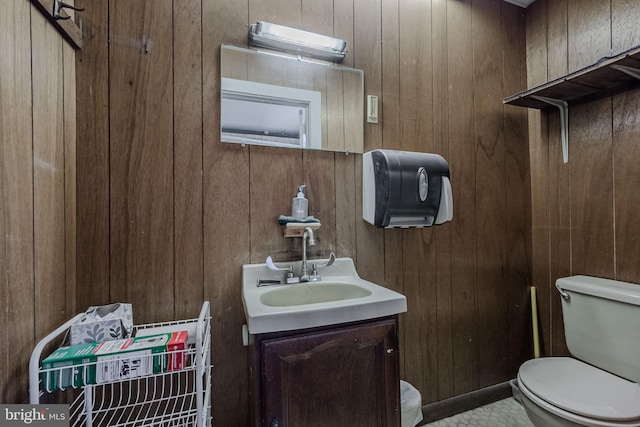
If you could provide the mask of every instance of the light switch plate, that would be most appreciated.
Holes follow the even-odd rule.
[[[367,95],[367,123],[378,123],[378,97],[373,95]]]

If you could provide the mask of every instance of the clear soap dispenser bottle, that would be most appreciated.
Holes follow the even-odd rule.
[[[306,219],[308,215],[308,200],[304,196],[304,190],[307,185],[301,185],[298,190],[299,190],[297,195],[292,201],[292,217],[300,219]]]

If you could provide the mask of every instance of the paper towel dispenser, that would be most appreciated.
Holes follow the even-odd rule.
[[[363,219],[377,227],[423,227],[441,224],[452,219],[453,215],[452,188],[451,188],[448,164],[442,156],[435,154],[381,149],[363,153]]]

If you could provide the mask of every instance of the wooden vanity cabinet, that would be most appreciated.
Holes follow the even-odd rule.
[[[262,427],[400,427],[399,362],[397,335],[397,317],[393,316],[363,322],[297,331],[256,335],[252,348],[251,380],[253,384],[254,426]]]

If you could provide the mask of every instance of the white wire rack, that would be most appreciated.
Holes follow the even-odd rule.
[[[84,384],[89,369],[97,369],[100,362],[92,362],[65,368],[43,369],[40,365],[44,348],[53,341],[62,336],[83,314],[77,315],[44,338],[37,344],[32,353],[30,363],[30,402],[37,405],[46,394],[59,393],[64,394],[63,400],[72,401],[70,408],[70,426],[104,427],[161,426],[188,426],[211,427],[211,409],[210,310],[209,301],[204,301],[199,318],[134,326],[134,332],[150,328],[166,331],[188,330],[190,335],[188,347],[184,352],[182,369],[97,384]],[[63,378],[73,376],[72,370],[85,372],[79,376],[83,383],[63,387]],[[157,353],[146,357],[161,357],[169,353]],[[129,361],[124,357],[119,361],[126,366]],[[190,336],[195,333],[195,340]]]

